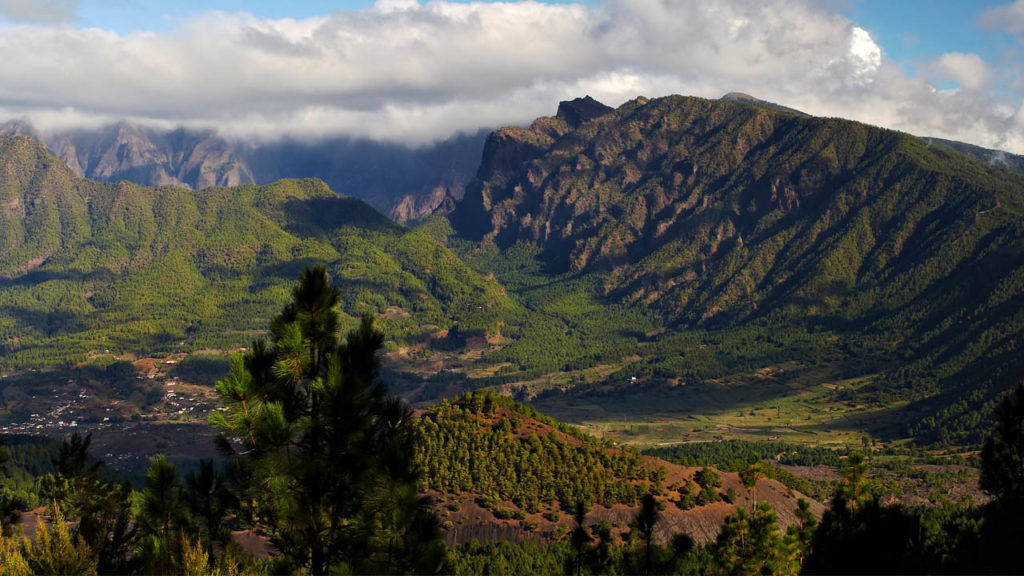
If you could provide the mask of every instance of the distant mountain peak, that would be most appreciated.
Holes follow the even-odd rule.
[[[0,136],[27,136],[37,140],[42,140],[42,136],[38,129],[33,125],[29,119],[25,118],[16,118],[0,124]]]
[[[587,95],[587,96],[569,101],[560,101],[556,116],[575,128],[588,121],[605,115],[614,111],[614,109],[598,101]]]
[[[732,101],[744,101],[756,103],[761,103],[763,101],[747,93],[733,91],[726,94],[720,98],[721,100]]]
[[[447,140],[422,148],[410,148],[403,145],[342,137],[316,142],[286,139],[262,143],[247,142],[222,136],[215,129],[178,127],[168,129],[122,120],[96,127],[41,131],[27,117],[0,121],[0,136],[26,136],[43,143],[50,152],[68,165],[77,176],[104,181],[128,181],[145,186],[173,185],[201,189],[212,186],[231,186],[250,183],[266,184],[284,178],[321,177],[334,190],[360,198],[399,221],[413,220],[436,211],[449,213],[476,171],[489,130],[455,135]]]
[[[720,98],[721,101],[729,101],[745,103],[770,108],[775,110],[805,115],[809,115],[801,111],[771,102],[763,100],[749,94],[741,92],[729,92]]]
[[[126,120],[120,120],[113,127],[114,132],[119,139],[134,138],[144,138],[150,140],[143,126],[132,123]]]

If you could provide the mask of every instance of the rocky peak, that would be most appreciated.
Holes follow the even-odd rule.
[[[588,121],[605,115],[614,111],[614,109],[598,101],[588,95],[583,98],[577,98],[573,100],[560,102],[556,116],[575,128]]]

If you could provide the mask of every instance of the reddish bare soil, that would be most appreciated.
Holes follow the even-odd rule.
[[[554,522],[543,514],[526,514],[524,519],[499,519],[489,510],[478,505],[473,495],[441,495],[434,493],[435,507],[445,528],[445,538],[449,545],[464,543],[472,539],[482,542],[504,540],[519,542],[529,540],[545,542],[564,536],[574,527],[571,514],[565,509],[560,511],[558,521]],[[735,473],[721,473],[723,493],[732,487],[738,498],[735,504],[718,502],[688,510],[680,510],[675,503],[679,498],[677,491],[658,498],[665,504],[656,533],[658,543],[667,543],[675,534],[686,533],[698,544],[705,544],[714,540],[720,532],[725,517],[735,512],[737,505],[749,509],[753,501]],[[760,479],[754,491],[757,502],[770,502],[778,517],[781,531],[797,521],[796,512],[798,499],[808,500],[813,514],[819,519],[825,510],[823,505],[771,479]],[[597,505],[587,514],[586,523],[593,528],[608,520],[613,524],[613,534],[624,540],[639,508],[619,504],[610,508]],[[667,473],[664,485],[671,485],[692,477],[699,468],[683,467],[645,456],[645,464],[651,467],[664,466]],[[556,535],[556,526],[561,526],[562,536]],[[505,507],[516,508],[511,502],[504,502]]]

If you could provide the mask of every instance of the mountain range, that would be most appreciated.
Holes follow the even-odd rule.
[[[506,258],[532,253],[539,269],[576,286],[588,282],[580,294],[597,302],[654,313],[645,334],[683,334],[697,330],[726,335],[760,329],[760,368],[807,357],[794,346],[793,331],[806,341],[832,341],[840,377],[872,377],[868,402],[884,397],[912,401],[896,420],[921,422],[916,432],[954,438],[1009,385],[1016,350],[1024,335],[1024,253],[1022,247],[1024,176],[916,137],[840,119],[810,117],[798,112],[745,99],[710,100],[675,96],[651,100],[640,98],[611,111],[576,101],[592,113],[582,121],[563,104],[556,116],[538,119],[528,128],[504,128],[489,136],[480,171],[451,217],[456,236],[473,242],[477,253],[496,250]],[[669,336],[658,336],[661,375],[686,373],[688,363]],[[512,286],[518,280],[495,265],[498,279]],[[536,310],[550,312],[558,302],[540,300]],[[929,411],[940,396],[941,416]]]
[[[256,183],[265,184],[284,178],[320,178],[334,190],[360,198],[399,223],[412,220],[435,211],[450,211],[477,167],[487,131],[456,135],[447,140],[416,148],[367,140],[340,138],[317,141],[284,140],[262,143],[225,138],[214,131],[185,129],[164,130],[124,122],[94,129],[42,132],[23,118],[0,125],[0,135],[31,137],[42,142],[78,176],[106,182],[125,180],[145,186],[170,185],[195,189]]]
[[[0,341],[10,368],[79,362],[100,350],[153,353],[243,346],[287,297],[287,285],[304,265],[323,260],[343,287],[343,309],[351,318],[367,311],[381,316],[397,348],[410,347],[442,368],[416,375],[418,400],[426,402],[465,388],[500,387],[534,400],[559,417],[572,416],[575,405],[629,407],[643,413],[728,398],[715,408],[732,411],[749,397],[782,398],[830,384],[857,418],[841,425],[893,438],[911,435],[928,442],[975,443],[995,400],[1012,384],[1024,331],[1023,174],[991,164],[986,150],[927,140],[850,121],[820,118],[737,94],[718,100],[685,97],[639,98],[614,109],[588,97],[561,103],[555,116],[490,133],[480,149],[469,136],[421,150],[354,142],[239,148],[210,133],[150,132],[123,124],[100,136],[48,137],[60,159],[26,136],[0,138]],[[442,211],[405,229],[361,201],[314,179],[220,187],[292,172],[345,182],[399,219]],[[155,187],[83,179],[81,174],[115,178],[128,173],[154,178]],[[478,153],[476,178],[466,177],[465,164]],[[11,124],[7,132],[32,133],[30,126]]]
[[[0,124],[0,136],[26,135],[43,142],[51,153],[63,160],[78,176],[108,182],[124,180],[146,186],[172,185],[200,189],[212,186],[232,186],[251,183],[266,184],[279,179],[316,177],[326,182],[332,190],[359,198],[397,222],[406,223],[433,213],[451,213],[479,166],[489,129],[455,136],[430,145],[415,147],[349,138],[332,138],[310,141],[287,138],[265,142],[228,138],[208,129],[159,129],[123,121],[107,126],[42,132],[26,118]],[[931,142],[1015,171],[1024,172],[1024,156],[943,139],[924,138]],[[565,103],[568,122],[576,123],[609,107],[588,97]],[[799,111],[734,91],[720,100],[750,103],[780,111],[803,114]]]
[[[683,325],[747,321],[766,314],[837,315],[850,321],[906,308],[920,296],[920,287],[948,280],[957,264],[947,257],[953,244],[963,256],[993,251],[989,242],[1006,242],[1004,229],[1019,220],[1016,208],[1024,176],[989,167],[916,138],[847,121],[813,118],[741,103],[672,97],[650,101],[641,99],[574,127],[563,114],[537,121],[529,130],[507,128],[492,135],[479,175],[451,218],[457,234],[506,249],[521,242],[536,246],[553,272],[606,274],[605,293],[652,306]]]

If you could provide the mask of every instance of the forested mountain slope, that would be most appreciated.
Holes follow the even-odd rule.
[[[923,141],[947,147],[967,155],[981,160],[991,165],[1003,167],[1018,172],[1024,173],[1024,156],[999,150],[990,149],[967,143],[932,137],[924,137]]]
[[[109,184],[81,179],[34,140],[23,137],[0,138],[0,343],[4,368],[31,365],[50,365],[82,360],[92,351],[147,353],[243,346],[262,331],[266,311],[278,309],[289,296],[289,286],[298,271],[314,262],[325,262],[343,290],[343,311],[350,316],[368,312],[382,314],[390,337],[419,339],[457,322],[465,330],[493,328],[502,316],[515,308],[498,284],[475,273],[427,234],[400,228],[359,200],[335,194],[320,180],[286,180],[262,187],[209,188],[199,191],[170,187],[148,188],[124,182]]]
[[[614,524],[616,536],[627,531],[645,494],[652,494],[664,505],[658,541],[667,544],[675,534],[686,533],[702,544],[714,540],[726,515],[751,504],[752,497],[772,504],[782,527],[797,522],[798,499],[809,499],[812,512],[820,517],[822,505],[772,479],[762,477],[752,492],[744,487],[736,473],[719,473],[711,468],[685,467],[614,446],[557,421],[511,399],[489,391],[476,391],[432,407],[417,422],[417,463],[424,472],[421,489],[437,496],[449,543],[499,539],[507,540],[564,538],[573,527],[572,512],[577,502],[584,503],[589,523],[598,524],[606,520]]]
[[[506,128],[490,136],[479,175],[450,219],[458,236],[474,241],[483,252],[495,247],[506,256],[532,250],[549,274],[596,279],[596,294],[607,302],[653,310],[669,329],[734,330],[753,326],[830,331],[834,349],[864,352],[886,371],[878,385],[903,400],[920,400],[953,390],[958,414],[965,418],[1008,386],[1001,375],[1024,336],[1024,216],[1024,176],[911,136],[840,119],[817,118],[749,102],[675,97],[638,99],[575,127],[560,116],[539,119],[528,129]]]

